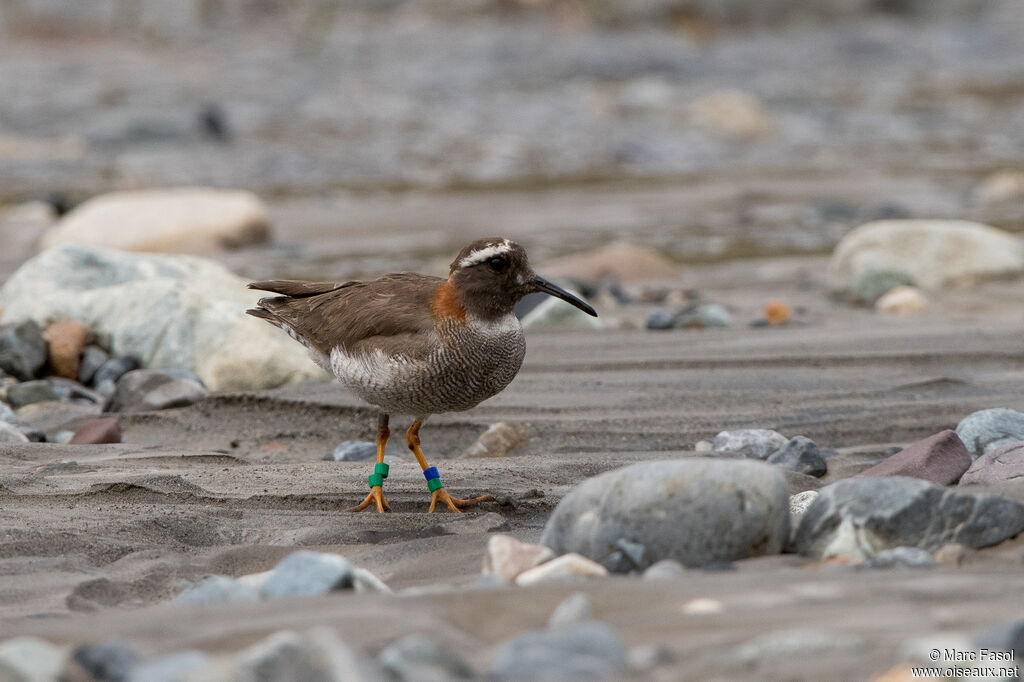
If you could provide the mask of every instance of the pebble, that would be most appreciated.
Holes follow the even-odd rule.
[[[190,676],[207,668],[210,663],[210,659],[203,651],[193,650],[186,650],[173,653],[135,666],[131,671],[128,682],[180,682],[190,679]]]
[[[947,543],[934,552],[933,556],[935,563],[944,565],[959,566],[972,551],[971,549],[961,544],[955,543]]]
[[[576,553],[567,553],[521,573],[515,578],[515,584],[519,586],[526,586],[565,579],[595,577],[602,577],[607,575],[607,571],[604,566]]]
[[[819,495],[818,490],[807,490],[791,496],[789,504],[791,523],[791,528],[796,529],[800,520],[810,506]]]
[[[986,493],[967,493],[934,485],[926,481],[905,477],[843,479],[819,490],[819,499],[805,513],[795,534],[794,545],[798,553],[820,559],[838,558],[862,562],[885,549],[906,546],[934,551],[951,541],[976,549],[997,544],[1020,533],[1024,528],[1024,505],[1008,498]]]
[[[463,457],[472,458],[501,457],[507,457],[509,452],[514,449],[525,445],[528,441],[529,430],[522,425],[499,422],[492,425],[463,453]]]
[[[63,666],[64,650],[41,638],[29,636],[19,636],[0,642],[0,680],[7,682],[42,682],[56,679]]]
[[[38,324],[31,320],[15,324],[5,324],[0,327],[0,369],[21,381],[34,379],[44,367],[47,357],[47,346],[46,341]],[[4,307],[0,305],[0,311]]]
[[[797,436],[789,440],[786,444],[769,456],[766,461],[769,464],[800,473],[816,477],[824,476],[827,472],[827,464],[816,443],[803,436]]]
[[[80,357],[90,331],[85,326],[75,320],[64,319],[50,325],[44,332],[44,337],[48,344],[48,361],[52,375],[77,381],[79,375]]]
[[[178,605],[213,604],[257,601],[261,598],[257,589],[241,583],[229,577],[220,575],[210,575],[187,588],[175,597],[172,601]]]
[[[372,442],[358,441],[344,441],[335,447],[332,453],[324,457],[325,460],[332,461],[364,461],[376,459],[377,449],[376,444]]]
[[[970,466],[959,481],[961,485],[980,484],[996,484],[1011,481],[1018,483],[1024,478],[1024,441],[1015,441],[1004,445],[977,458]]]
[[[141,361],[135,356],[128,355],[110,359],[99,366],[93,376],[93,385],[102,393],[107,394],[108,389],[111,396],[115,389],[117,381],[128,372],[137,369],[141,366]]]
[[[74,444],[97,444],[120,443],[122,436],[119,421],[116,417],[106,417],[92,420],[79,427],[67,442]]]
[[[97,372],[98,369],[110,359],[109,354],[101,347],[94,345],[88,345],[82,351],[79,366],[78,381],[84,385],[90,385]]]
[[[523,329],[600,329],[603,325],[602,321],[555,297],[548,296],[522,318],[521,322]],[[571,287],[565,289],[578,296],[578,292],[573,291]]]
[[[732,316],[723,306],[713,303],[704,303],[686,307],[674,316],[673,328],[707,328],[728,327],[733,324]]]
[[[558,553],[575,552],[601,563],[619,549],[615,544],[621,539],[643,546],[640,570],[662,559],[675,559],[690,567],[780,552],[789,535],[788,486],[782,471],[759,462],[693,458],[680,460],[644,462],[613,470],[581,482],[562,499],[546,523],[540,542]]]
[[[399,680],[413,682],[446,682],[450,680],[466,680],[477,679],[474,670],[460,657],[450,649],[421,634],[413,634],[402,638],[390,644],[381,651],[377,659],[382,668]]]
[[[646,328],[649,330],[668,330],[673,328],[675,320],[675,313],[661,309],[652,311],[646,320]]]
[[[0,422],[0,444],[21,444],[30,442],[28,437],[21,432],[17,426],[6,422]]]
[[[387,594],[393,592],[386,584],[370,571],[359,567],[353,567],[353,589],[357,594],[368,593]]]
[[[576,625],[594,619],[593,610],[589,596],[582,592],[574,592],[556,606],[548,620],[548,628],[552,630]]]
[[[705,454],[713,452],[713,445],[710,441],[702,440],[695,443],[694,448],[694,452],[698,454]]]
[[[55,389],[54,384],[47,379],[25,381],[10,387],[7,393],[7,402],[17,409],[29,404],[48,401],[59,401],[62,397]]]
[[[682,613],[689,615],[710,615],[720,613],[724,610],[724,605],[719,600],[708,598],[697,598],[684,603],[681,608]]]
[[[861,274],[850,286],[849,293],[854,300],[870,304],[874,304],[891,291],[903,287],[912,286],[914,282],[913,277],[907,273],[899,270],[871,269]]]
[[[517,576],[525,571],[536,567],[554,558],[555,554],[551,549],[542,545],[521,542],[511,536],[499,534],[489,537],[483,561],[482,573],[498,575],[508,583],[514,582]]]
[[[206,388],[198,378],[180,378],[164,371],[156,370],[133,370],[123,375],[116,383],[116,389],[107,407],[107,411],[128,413],[157,410],[186,406],[195,403],[207,394]]]
[[[935,566],[935,561],[930,553],[922,549],[915,547],[900,546],[880,551],[865,562],[865,567],[882,569],[900,566],[912,568],[930,568]]]
[[[720,457],[750,458],[762,460],[766,459],[789,442],[785,437],[775,431],[766,429],[741,429],[730,431],[723,431],[717,434],[712,442],[712,455]]]
[[[886,314],[917,314],[925,312],[928,308],[929,304],[928,298],[916,287],[901,285],[895,287],[877,299],[874,306],[876,312]]]
[[[275,633],[235,655],[235,666],[233,679],[251,682],[275,682],[288,680],[307,681],[334,680],[330,664],[316,645],[294,631],[284,630]]]
[[[683,577],[686,572],[686,568],[679,562],[673,559],[663,559],[652,564],[643,573],[643,580],[656,580],[675,579]]]
[[[960,421],[956,428],[956,432],[965,445],[972,458],[976,459],[982,455],[1014,442],[1024,441],[1024,413],[1005,408],[993,408],[974,412]]]
[[[579,679],[597,680],[624,676],[628,668],[627,650],[618,635],[603,622],[587,622],[556,631],[527,632],[517,635],[500,646],[490,667],[490,676],[500,680],[532,680],[545,681]]]
[[[265,598],[297,597],[322,595],[334,590],[353,589],[355,579],[353,566],[341,556],[302,550],[290,554],[277,564],[270,575],[260,588],[260,594]]]
[[[139,658],[136,652],[118,640],[109,639],[97,643],[81,645],[72,652],[71,657],[93,680],[108,682],[122,682],[128,679],[133,668],[138,663]]]
[[[784,302],[780,300],[771,300],[765,307],[763,315],[766,322],[770,325],[777,326],[787,324],[793,317],[793,310]]]
[[[951,485],[956,483],[971,465],[971,457],[963,443],[953,430],[945,430],[909,445],[905,448],[874,466],[858,473],[857,477],[875,477],[906,476],[926,480],[941,485]]]

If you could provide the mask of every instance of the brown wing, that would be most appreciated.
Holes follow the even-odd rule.
[[[389,354],[408,349],[410,355],[417,355],[429,345],[428,334],[435,328],[431,312],[431,299],[444,279],[412,273],[399,273],[364,282],[356,281],[343,283],[286,281],[282,280],[251,283],[250,288],[265,290],[284,295],[259,299],[258,307],[246,312],[278,326],[285,325],[315,348],[327,355],[337,346],[352,350],[379,348]]]

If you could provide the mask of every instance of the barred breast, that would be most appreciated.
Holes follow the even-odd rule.
[[[525,354],[525,340],[519,320],[510,314],[497,321],[489,322],[470,319],[465,323],[450,321],[443,324],[436,330],[436,347],[424,358],[414,359],[400,355],[388,355],[380,350],[351,354],[338,347],[330,354],[330,367],[340,382],[365,401],[389,413],[409,414],[420,417],[442,412],[467,410],[500,392],[514,379],[522,364]]]

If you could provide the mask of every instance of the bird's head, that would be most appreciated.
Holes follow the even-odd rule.
[[[562,299],[590,315],[596,317],[597,313],[591,306],[570,293],[536,274],[530,266],[525,250],[516,242],[502,238],[487,238],[474,241],[462,249],[451,265],[449,279],[453,284],[460,302],[469,312],[483,319],[496,319],[511,313],[516,303],[525,296],[532,293],[544,293]]]

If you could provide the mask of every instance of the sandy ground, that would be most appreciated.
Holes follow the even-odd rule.
[[[491,492],[498,500],[466,515],[425,514],[429,497],[417,467],[397,437],[388,451],[402,458],[387,483],[392,515],[344,513],[364,495],[367,464],[322,461],[339,440],[373,437],[375,414],[330,383],[250,394],[216,394],[191,407],[121,417],[125,443],[106,446],[32,445],[0,447],[0,635],[35,633],[60,642],[82,642],[115,633],[148,655],[192,646],[211,651],[235,649],[280,629],[329,625],[364,652],[373,653],[401,634],[424,631],[451,644],[477,666],[485,667],[494,645],[520,630],[541,627],[559,598],[578,588],[592,595],[596,616],[610,623],[630,645],[665,644],[676,661],[649,674],[656,679],[865,679],[895,664],[905,639],[938,631],[968,632],[1019,616],[1023,539],[970,555],[963,567],[916,572],[819,567],[792,555],[739,561],[736,572],[690,572],[681,580],[658,584],[622,577],[572,586],[487,590],[474,588],[488,535],[499,531],[535,542],[551,509],[572,486],[588,476],[635,461],[691,457],[695,442],[726,428],[767,427],[839,449],[826,482],[876,462],[890,448],[951,427],[972,410],[1000,406],[1024,410],[1022,282],[995,282],[938,296],[933,313],[920,318],[887,318],[832,302],[814,287],[798,286],[800,269],[788,261],[760,261],[689,272],[704,283],[707,295],[754,319],[759,302],[741,292],[780,293],[806,305],[800,322],[785,328],[657,332],[634,330],[530,332],[525,368],[508,390],[468,413],[435,416],[422,431],[425,450],[455,494]],[[401,595],[387,598],[347,595],[190,611],[162,604],[187,583],[209,573],[239,575],[265,570],[298,547],[337,552],[376,573]],[[757,635],[793,628],[848,635],[856,642],[839,653],[739,661],[729,652]],[[499,420],[529,426],[530,443],[503,458],[463,459],[459,456],[488,425]],[[723,601],[720,615],[683,615],[680,605],[699,596]],[[793,491],[820,486],[814,479],[793,476]],[[70,414],[50,419],[51,431],[76,418]],[[813,258],[805,269],[821,273]]]

